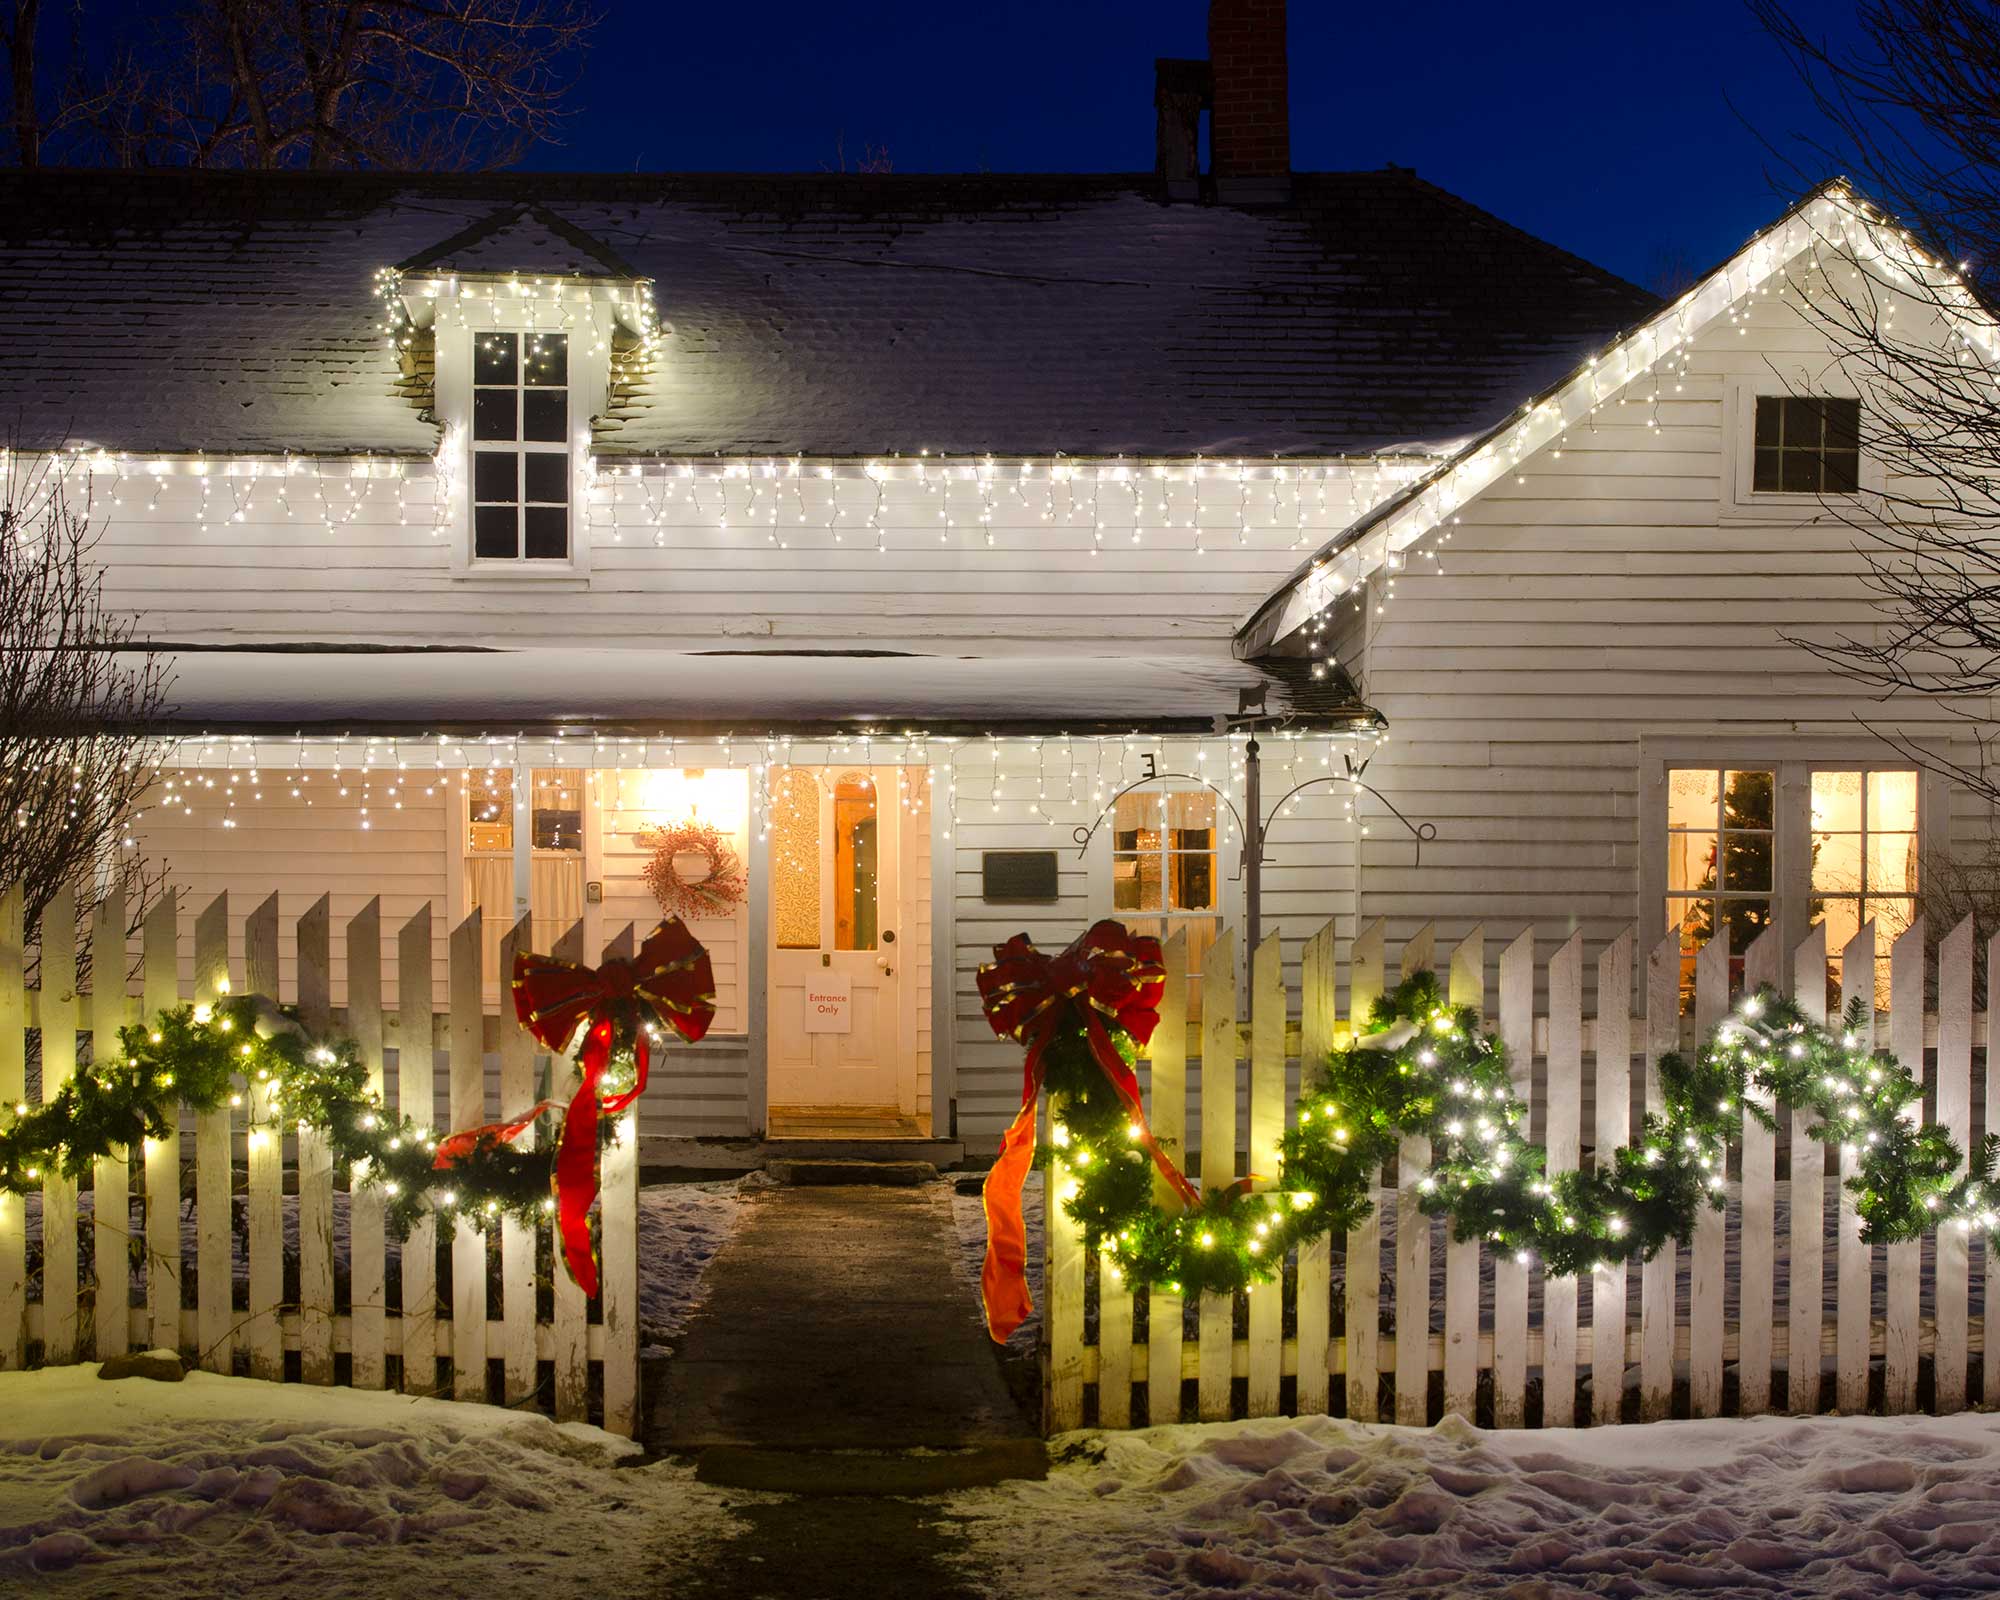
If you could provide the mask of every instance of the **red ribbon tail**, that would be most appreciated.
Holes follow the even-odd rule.
[[[453,1132],[439,1140],[433,1169],[446,1169],[487,1139],[504,1144],[513,1142],[545,1113],[559,1108],[559,1102],[549,1100],[538,1103],[517,1117]]]
[[[1139,1132],[1138,1141],[1174,1193],[1189,1207],[1199,1207],[1200,1194],[1180,1168],[1159,1145],[1151,1132],[1143,1107],[1136,1075],[1118,1052],[1094,1011],[1085,1009],[1088,1035],[1095,1059],[1125,1106]]]
[[[981,1276],[981,1293],[990,1339],[1002,1345],[1034,1308],[1026,1277],[1026,1235],[1021,1206],[1021,1191],[1034,1154],[1038,1095],[1030,1093],[1004,1136],[1001,1149],[983,1185],[982,1200],[986,1223],[987,1245]]]
[[[598,1272],[591,1242],[589,1215],[598,1191],[598,1085],[609,1062],[613,1024],[606,1019],[593,1025],[579,1056],[582,1081],[566,1113],[557,1156],[556,1177],[558,1228],[568,1272],[587,1297],[595,1297],[599,1287]]]

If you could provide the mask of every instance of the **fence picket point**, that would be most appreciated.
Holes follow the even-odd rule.
[[[1771,1392],[1775,1282],[1775,1134],[1759,1122],[1748,1101],[1760,1094],[1752,1085],[1746,1091],[1741,1133],[1739,1223],[1738,1350],[1739,1415],[1750,1416],[1769,1411]],[[1744,990],[1750,994],[1762,987],[1782,988],[1780,933],[1775,923],[1757,937],[1744,956]],[[1768,1097],[1760,1097],[1767,1112],[1774,1107]]]
[[[1611,1167],[1617,1150],[1631,1141],[1631,1017],[1636,931],[1628,927],[1600,953],[1597,968],[1595,1032],[1592,1066],[1595,1116],[1593,1169]],[[1591,1279],[1592,1315],[1590,1378],[1593,1422],[1600,1426],[1621,1420],[1627,1343],[1628,1267],[1625,1258],[1606,1263]]]
[[[1494,1278],[1494,1426],[1515,1429],[1525,1425],[1528,1325],[1529,1267],[1511,1253],[1496,1254]],[[1513,1091],[1525,1103],[1532,1102],[1533,1064],[1534,929],[1524,929],[1502,953],[1499,970],[1499,1033],[1510,1063]]]
[[[1176,930],[1162,948],[1165,974],[1158,1022],[1148,1048],[1149,1124],[1163,1149],[1185,1172],[1187,1165],[1186,1124],[1187,1120],[1186,1021],[1189,976],[1186,931]],[[1153,1289],[1148,1291],[1148,1336],[1147,1355],[1148,1421],[1155,1426],[1177,1422],[1180,1416],[1184,1297]],[[1169,1208],[1179,1203],[1163,1175],[1152,1175],[1154,1204]]]
[[[1867,1410],[1873,1285],[1873,1249],[1861,1239],[1861,1221],[1849,1182],[1859,1171],[1858,1155],[1846,1145],[1841,1146],[1837,1245],[1836,1407],[1845,1414]],[[1874,1027],[1876,924],[1871,917],[1841,951],[1842,975],[1841,1017],[1844,1021],[1857,1000],[1863,1007],[1855,1033],[1859,1050],[1873,1049]]]
[[[1428,1421],[1431,1220],[1420,1207],[1421,1185],[1431,1166],[1431,1143],[1426,1137],[1407,1137],[1400,1141],[1397,1163],[1397,1219],[1395,1281],[1396,1326],[1395,1415],[1399,1424],[1421,1426]],[[1435,925],[1427,923],[1406,942],[1399,965],[1404,980],[1420,971],[1435,971]]]
[[[1348,1418],[1371,1423],[1380,1420],[1379,1371],[1380,1304],[1380,1214],[1384,1196],[1379,1186],[1379,1174],[1370,1173],[1368,1189],[1370,1207],[1366,1216],[1348,1232],[1344,1265],[1344,1350]],[[1349,1000],[1346,1030],[1353,1036],[1369,1031],[1371,1005],[1383,993],[1384,923],[1376,918],[1356,937],[1349,951]]]
[[[1549,1174],[1577,1171],[1581,1160],[1583,942],[1580,929],[1553,956],[1548,967],[1549,1032],[1546,1065],[1546,1163]],[[1543,1280],[1543,1426],[1574,1427],[1578,1363],[1579,1280],[1575,1275],[1559,1276],[1545,1273]]]
[[[195,1202],[197,1235],[196,1294],[197,1359],[205,1370],[225,1374],[232,1372],[235,1341],[233,1298],[234,1269],[232,1108],[227,1104],[196,1116]],[[231,990],[227,893],[220,894],[197,916],[194,953],[194,1001],[210,1005]]]
[[[1816,1119],[1801,1107],[1792,1109],[1789,1188],[1787,1408],[1794,1413],[1817,1411],[1821,1386],[1821,1351],[1824,1311],[1825,1147],[1811,1135]],[[1827,936],[1825,922],[1817,924],[1794,954],[1793,994],[1804,1014],[1820,1022],[1826,1021]]]
[[[1235,931],[1220,929],[1204,960],[1200,1107],[1201,1121],[1201,1188],[1206,1193],[1218,1193],[1236,1180],[1237,1007]],[[1233,1349],[1234,1300],[1232,1295],[1202,1292],[1198,1309],[1198,1418],[1203,1421],[1226,1420],[1230,1414]]]
[[[93,1162],[93,1273],[92,1318],[95,1351],[99,1360],[127,1352],[130,1346],[130,1190],[131,1162],[136,1152],[126,1148]],[[93,1065],[99,1065],[122,1057],[119,1033],[125,1017],[127,953],[126,905],[123,890],[114,886],[100,903],[92,920],[92,988],[90,1009]]]
[[[1974,925],[1969,915],[1942,941],[1938,957],[1938,1036],[1935,1120],[1946,1128],[1961,1151],[1972,1152],[1971,1075]],[[1935,1300],[1934,1409],[1939,1415],[1963,1409],[1966,1400],[1968,1359],[1969,1233],[1953,1225],[1936,1229],[1934,1257]]]
[[[406,921],[398,933],[397,1052],[398,1111],[433,1134],[437,1127],[434,1037],[434,961],[432,907],[427,901]],[[402,1289],[400,1328],[402,1387],[406,1393],[434,1394],[438,1387],[436,1218],[427,1211],[413,1222],[400,1250]]]
[[[0,885],[0,1103],[10,1106],[24,1103],[26,1088],[25,892],[20,883]],[[0,1370],[18,1370],[25,1362],[27,1346],[26,1215],[25,1196],[0,1195]]]
[[[1445,1301],[1444,1412],[1471,1421],[1475,1417],[1480,1345],[1480,1240],[1476,1237],[1460,1239],[1448,1225],[1446,1231]],[[1478,924],[1456,945],[1450,961],[1449,998],[1454,1005],[1469,1007],[1484,1022],[1485,1002],[1484,927]]]
[[[381,1190],[373,1184],[356,1184],[350,1174],[350,1226],[351,1384],[358,1389],[383,1389],[387,1382],[386,1353],[387,1316],[385,1204]],[[368,1092],[385,1098],[384,1032],[382,1002],[380,898],[371,898],[348,922],[346,932],[347,972],[346,1030],[367,1073]]]
[[[1297,1253],[1295,1314],[1297,1349],[1296,1410],[1301,1414],[1324,1413],[1330,1405],[1331,1239],[1324,1236],[1301,1245]],[[1300,1085],[1302,1093],[1313,1082],[1330,1051],[1337,1017],[1336,924],[1330,920],[1307,941],[1301,960]]]
[[[1916,1408],[1920,1328],[1920,1241],[1912,1240],[1886,1245],[1884,1411],[1890,1414],[1908,1413]],[[1927,962],[1925,919],[1919,914],[1891,945],[1891,1004],[1889,1026],[1891,1050],[1921,1086],[1924,1079],[1923,1005]]]

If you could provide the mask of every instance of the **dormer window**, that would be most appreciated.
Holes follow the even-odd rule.
[[[1853,494],[1859,490],[1859,401],[1853,398],[1758,395],[1755,400],[1752,489],[1754,493]]]
[[[568,560],[570,553],[570,385],[568,337],[563,333],[476,331],[473,336],[472,483],[474,556],[480,560]]]

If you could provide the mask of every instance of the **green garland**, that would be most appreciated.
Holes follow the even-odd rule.
[[[1513,1092],[1504,1048],[1468,1008],[1451,1006],[1425,971],[1374,1003],[1371,1032],[1333,1050],[1301,1098],[1276,1173],[1202,1195],[1200,1206],[1179,1212],[1155,1204],[1151,1164],[1137,1142],[1139,1133],[1093,1060],[1079,1027],[1055,1039],[1047,1052],[1052,1147],[1067,1176],[1058,1198],[1113,1274],[1135,1287],[1227,1293],[1275,1278],[1294,1246],[1351,1228],[1370,1212],[1375,1177],[1411,1136],[1430,1139],[1433,1165],[1420,1184],[1422,1209],[1449,1217],[1454,1233],[1566,1276],[1634,1255],[1649,1258],[1671,1239],[1686,1245],[1701,1204],[1724,1207],[1727,1150],[1747,1115],[1769,1128],[1779,1102],[1817,1115],[1811,1135],[1851,1153],[1851,1190],[1869,1242],[1913,1239],[1928,1226],[2000,1228],[2000,1191],[1993,1178],[2000,1137],[1988,1136],[1969,1170],[1946,1129],[1910,1120],[1922,1088],[1891,1054],[1860,1045],[1858,1011],[1842,1032],[1828,1029],[1767,988],[1746,1000],[1690,1060],[1672,1053],[1659,1061],[1663,1110],[1646,1114],[1638,1142],[1601,1155],[1592,1170],[1548,1173],[1545,1151],[1523,1137],[1527,1109]],[[1113,1033],[1127,1059],[1135,1058],[1128,1038]]]
[[[552,1214],[553,1148],[529,1149],[484,1136],[443,1170],[434,1165],[440,1131],[392,1111],[368,1086],[368,1073],[352,1040],[311,1041],[295,1023],[252,997],[237,997],[210,1006],[185,1005],[159,1013],[152,1023],[121,1028],[119,1059],[94,1063],[75,1074],[42,1106],[15,1105],[12,1124],[0,1132],[0,1190],[23,1194],[39,1186],[46,1173],[79,1179],[100,1159],[117,1158],[143,1140],[168,1136],[182,1108],[202,1112],[243,1105],[247,1096],[269,1109],[248,1128],[251,1142],[278,1136],[287,1125],[322,1132],[336,1161],[347,1168],[352,1186],[380,1190],[391,1235],[401,1240],[427,1211],[437,1210],[487,1230],[505,1216],[537,1224]],[[612,1118],[599,1124],[600,1143],[618,1137]],[[629,1083],[631,1068],[629,1047],[621,1062]]]

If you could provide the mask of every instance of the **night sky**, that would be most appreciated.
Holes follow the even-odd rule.
[[[1365,6],[1291,0],[1293,158],[1297,169],[1366,170],[1393,162],[1651,289],[1708,268],[1779,211],[1796,184],[1762,141],[1793,151],[1815,116],[1786,62],[1738,0],[1515,6],[1480,0]],[[587,66],[566,144],[540,150],[527,165],[571,169],[821,170],[880,146],[898,171],[1147,171],[1153,166],[1153,57],[1205,55],[1205,0],[999,0],[833,6],[789,0],[739,6],[654,5],[650,0],[607,0],[607,18]],[[1852,6],[1839,0],[1801,0],[1838,35],[1852,31]]]

